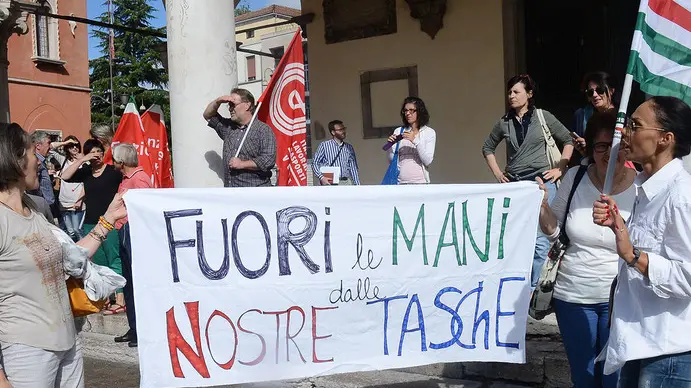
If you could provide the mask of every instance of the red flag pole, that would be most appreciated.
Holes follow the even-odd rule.
[[[263,101],[258,101],[256,108],[255,106],[255,111],[247,127],[236,152],[234,156],[235,157],[237,158],[244,143],[246,139],[252,125],[256,118]]]

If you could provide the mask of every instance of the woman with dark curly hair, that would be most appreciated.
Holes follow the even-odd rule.
[[[394,154],[397,150],[399,156],[398,161],[399,174],[398,179],[398,184],[426,184],[430,183],[428,167],[433,161],[436,143],[436,131],[428,126],[430,115],[422,99],[415,97],[407,97],[403,102],[400,114],[403,126],[396,129],[388,139],[389,143],[401,142],[396,146],[392,147],[387,150],[389,161],[393,160]]]

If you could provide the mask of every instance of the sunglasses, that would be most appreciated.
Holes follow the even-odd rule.
[[[417,111],[417,109],[403,109],[402,112],[404,114],[409,113],[413,114],[411,113],[416,113]]]
[[[606,93],[607,89],[601,86],[599,86],[595,88],[589,88],[584,91],[587,97],[588,96],[589,97],[593,95],[593,92],[597,93],[599,95],[603,95]]]

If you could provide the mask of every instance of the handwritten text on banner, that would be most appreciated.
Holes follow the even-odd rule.
[[[201,386],[296,378],[308,376],[414,366],[440,362],[471,361],[525,362],[525,332],[531,264],[541,192],[531,182],[499,185],[448,185],[219,189],[132,190],[126,196],[132,237],[134,276],[142,386]]]

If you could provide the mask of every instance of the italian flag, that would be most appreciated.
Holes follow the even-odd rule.
[[[631,75],[640,85],[641,90],[651,95],[673,96],[683,100],[691,106],[691,0],[641,0],[627,73]]]

